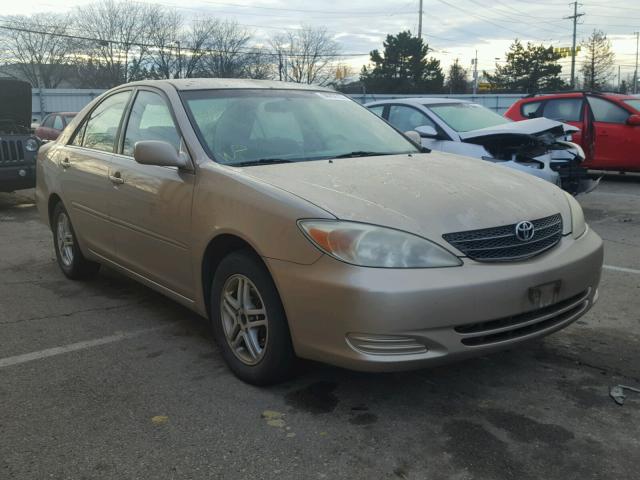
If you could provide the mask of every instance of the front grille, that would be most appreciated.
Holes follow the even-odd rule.
[[[413,338],[403,336],[387,335],[367,334],[351,333],[347,335],[347,341],[352,348],[363,353],[373,355],[400,355],[419,354],[427,352],[427,348]]]
[[[22,140],[0,140],[0,163],[7,164],[22,162],[25,158],[23,144]]]
[[[504,318],[459,326],[453,329],[464,337],[460,340],[464,345],[471,346],[487,345],[513,339],[531,334],[567,322],[577,319],[588,308],[591,289],[587,289],[581,293],[555,304],[525,313]]]
[[[539,254],[555,246],[560,240],[562,236],[562,218],[559,213],[551,216],[532,221],[534,228],[534,235],[531,240],[521,241],[516,236],[516,224],[470,231],[451,233],[442,236],[445,240],[471,259],[484,262],[513,261],[529,258]]]

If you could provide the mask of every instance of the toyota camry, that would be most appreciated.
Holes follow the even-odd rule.
[[[602,240],[587,226],[580,206],[572,196],[538,178],[489,163],[419,147],[373,113],[342,95],[319,87],[265,81],[213,79],[149,81],[127,84],[106,92],[81,111],[58,138],[41,149],[37,164],[37,203],[43,220],[51,226],[57,261],[64,275],[74,280],[96,275],[101,265],[112,267],[198,312],[210,321],[224,359],[239,378],[255,384],[273,383],[290,375],[298,357],[358,370],[381,371],[418,368],[511,347],[564,328],[588,311],[597,299],[603,254]]]

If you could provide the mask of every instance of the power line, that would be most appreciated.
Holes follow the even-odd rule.
[[[121,45],[134,46],[142,48],[158,48],[158,45],[150,44],[139,42],[124,42],[119,40],[103,39],[57,32],[50,32],[6,25],[0,25],[0,29],[51,36],[79,40],[90,41],[102,45],[110,44]],[[275,52],[266,51],[257,49],[251,50],[238,50],[237,53],[252,55],[257,55],[278,56],[279,54]],[[369,53],[346,53],[342,54],[317,54],[316,57],[344,57],[369,56]],[[194,52],[219,53],[229,53],[222,50],[206,48],[200,49],[185,48],[183,50]],[[294,57],[303,57],[308,55],[302,54],[287,54],[287,56]]]

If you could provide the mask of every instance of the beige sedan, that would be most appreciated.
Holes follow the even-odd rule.
[[[596,302],[603,255],[601,239],[587,227],[579,204],[557,187],[528,175],[451,154],[425,152],[374,114],[338,93],[314,87],[259,80],[154,80],[115,87],[85,107],[58,139],[40,150],[37,175],[37,203],[43,219],[51,226],[59,265],[66,276],[76,280],[95,274],[101,264],[117,269],[210,319],[225,360],[240,379],[257,384],[273,383],[290,375],[297,356],[355,369],[379,371],[415,368],[498,350],[562,329],[584,314]]]

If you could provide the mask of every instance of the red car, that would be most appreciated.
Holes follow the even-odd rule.
[[[77,114],[77,112],[60,112],[48,114],[39,125],[35,130],[35,135],[42,140],[55,140],[66,126]]]
[[[585,167],[594,169],[628,171],[640,171],[640,97],[609,93],[567,92],[529,96],[516,101],[506,112],[505,116],[516,121],[539,117],[544,117],[564,122],[580,128],[580,132],[573,135],[573,141],[581,145],[586,155]]]

